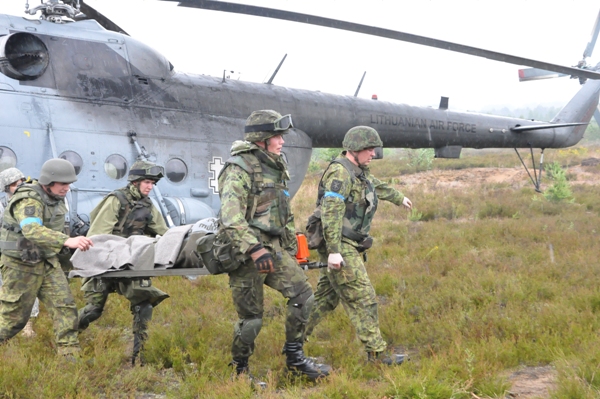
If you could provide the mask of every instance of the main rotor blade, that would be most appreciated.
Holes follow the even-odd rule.
[[[518,74],[519,72],[519,80],[520,82],[536,80],[554,78],[568,76],[568,75],[536,68],[526,68],[524,69],[519,69]]]
[[[82,0],[81,0],[80,5],[80,11],[86,15],[86,19],[93,19],[97,21],[101,26],[108,30],[109,30],[124,34],[129,36],[130,35],[116,24],[92,7],[87,4]]]
[[[197,8],[243,14],[292,21],[350,31],[402,41],[463,53],[498,61],[519,65],[523,65],[590,79],[600,79],[600,73],[589,70],[563,66],[487,50],[455,43],[397,31],[312,15],[269,8],[232,3],[222,1],[204,0],[161,0],[165,1],[176,1],[180,7]]]

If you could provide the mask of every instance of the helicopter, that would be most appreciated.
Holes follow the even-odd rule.
[[[241,138],[246,117],[254,110],[269,108],[293,115],[295,128],[287,135],[284,151],[291,172],[290,195],[297,191],[307,171],[313,147],[339,147],[345,133],[351,126],[368,125],[377,129],[387,147],[410,148],[433,148],[438,158],[457,158],[463,148],[565,148],[579,142],[598,104],[600,74],[595,68],[566,67],[455,44],[387,30],[387,37],[405,40],[410,36],[419,44],[435,43],[439,46],[454,46],[458,51],[575,76],[585,81],[578,93],[550,123],[449,110],[449,100],[443,96],[437,108],[412,106],[370,99],[272,85],[275,72],[266,84],[230,79],[225,75],[216,77],[181,73],[159,52],[126,34],[123,29],[81,0],[46,0],[27,9],[29,15],[41,14],[39,19],[0,15],[0,121],[0,170],[15,166],[29,173],[39,170],[47,158],[62,157],[74,165],[78,178],[67,197],[71,227],[74,231],[104,195],[125,184],[128,168],[136,159],[145,158],[165,166],[166,177],[157,184],[152,196],[170,226],[188,224],[217,214],[219,207],[217,176],[229,155],[230,143]],[[193,0],[177,2],[182,7],[217,9],[224,7],[250,7],[233,3]],[[280,11],[275,14],[307,20],[307,16]],[[274,13],[263,7],[255,7],[253,16]],[[339,21],[317,17],[335,25],[351,26]],[[359,31],[365,26],[351,24]],[[538,176],[533,183],[539,188]]]

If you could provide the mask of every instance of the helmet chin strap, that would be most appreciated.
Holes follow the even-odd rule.
[[[355,162],[355,163],[360,167],[365,165],[361,165],[358,159],[357,153],[353,151],[348,150],[348,154],[349,152],[353,158]]]

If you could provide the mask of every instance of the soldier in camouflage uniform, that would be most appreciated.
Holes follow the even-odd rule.
[[[153,187],[164,176],[164,168],[148,161],[136,161],[129,170],[128,185],[107,195],[90,213],[91,223],[87,236],[91,237],[100,234],[111,234],[126,238],[133,235],[147,235],[152,237],[165,234],[168,229],[162,216],[148,196]],[[138,357],[143,365],[142,351],[144,342],[148,337],[147,328],[152,316],[153,308],[170,296],[152,285],[150,278],[121,278],[117,279],[85,278],[82,284],[86,306],[79,311],[79,330],[82,331],[101,316],[110,293],[116,292],[129,300],[133,317],[134,346],[131,361],[134,366]]]
[[[77,309],[65,275],[60,265],[57,254],[69,248],[85,251],[93,244],[91,240],[82,236],[69,238],[63,232],[67,210],[64,200],[71,184],[77,180],[73,165],[64,159],[51,159],[42,166],[39,181],[32,184],[24,184],[18,188],[8,204],[0,231],[0,242],[3,285],[0,291],[0,342],[5,342],[19,332],[27,324],[36,296],[45,305],[53,319],[59,355],[72,355],[80,351],[77,333]]]
[[[4,210],[8,206],[8,201],[12,196],[18,187],[26,181],[26,178],[19,169],[12,167],[0,172],[0,191],[5,191],[5,196],[0,198],[0,227],[2,223]],[[22,334],[27,337],[33,337],[36,335],[33,329],[33,324],[32,320],[38,316],[39,312],[39,301],[36,297],[30,316],[30,317],[22,331]],[[2,284],[2,280],[0,276],[0,287]]]
[[[382,362],[389,365],[402,363],[404,355],[383,356],[386,344],[381,335],[379,327],[376,295],[368,276],[363,261],[363,253],[372,245],[372,239],[368,234],[379,200],[385,200],[410,209],[412,202],[401,193],[371,175],[368,166],[375,154],[375,147],[381,147],[383,143],[375,129],[364,126],[356,126],[347,132],[343,141],[344,152],[332,162],[323,174],[320,184],[317,204],[321,207],[324,243],[318,250],[322,261],[328,263],[328,269],[322,269],[315,294],[315,301],[305,334],[309,336],[321,319],[334,310],[341,301],[361,341],[365,346],[369,360]]]
[[[313,300],[313,293],[307,278],[294,259],[297,248],[293,215],[291,211],[287,182],[290,178],[286,163],[280,153],[284,142],[283,137],[293,125],[289,114],[283,117],[274,110],[254,111],[246,121],[245,141],[237,141],[232,144],[231,155],[219,176],[219,192],[221,200],[220,217],[223,225],[237,248],[247,255],[247,260],[236,270],[228,274],[233,300],[239,319],[235,326],[232,348],[233,365],[238,374],[248,373],[248,359],[254,352],[254,342],[262,327],[263,310],[263,284],[271,287],[287,298],[286,341],[283,351],[286,355],[287,368],[293,373],[306,375],[313,380],[329,374],[329,366],[315,363],[304,355],[302,338]]]

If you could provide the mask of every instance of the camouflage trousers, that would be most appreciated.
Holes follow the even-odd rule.
[[[234,359],[247,358],[252,355],[254,348],[254,342],[261,328],[264,309],[263,304],[263,290],[264,284],[279,292],[288,299],[285,324],[286,342],[301,342],[308,317],[313,300],[312,289],[303,271],[286,251],[276,252],[267,248],[275,259],[275,272],[267,274],[259,274],[252,260],[248,260],[242,266],[229,274],[229,279],[233,302],[239,318],[234,328],[234,334],[232,348],[232,355]]]
[[[43,303],[53,320],[54,331],[59,354],[75,353],[79,351],[79,345],[77,327],[77,311],[74,299],[64,273],[61,268],[54,267],[45,261],[43,274],[34,274],[18,269],[7,266],[2,267],[2,274],[3,284],[0,290],[0,342],[5,342],[22,330],[29,319],[36,297]]]
[[[134,333],[141,332],[145,333],[146,328],[146,324],[137,322],[135,311],[135,307],[143,302],[149,302],[154,308],[161,302],[170,296],[152,285],[151,279],[147,278],[141,279],[138,278],[134,279],[125,278],[121,279],[114,279],[84,278],[81,290],[84,291],[84,298],[86,302],[86,306],[80,310],[80,315],[87,313],[96,312],[99,318],[103,311],[109,294],[115,292],[125,297],[131,303],[131,310],[134,317]],[[92,321],[97,319],[95,317]]]
[[[380,352],[385,350],[387,345],[383,339],[379,328],[378,313],[376,295],[365,268],[361,255],[352,245],[342,242],[342,254],[345,264],[339,271],[322,269],[320,275],[315,294],[315,300],[306,329],[306,336],[310,335],[315,327],[323,318],[334,310],[341,302],[355,329],[358,337],[365,346],[366,351]],[[327,253],[319,251],[321,262],[327,262]]]

